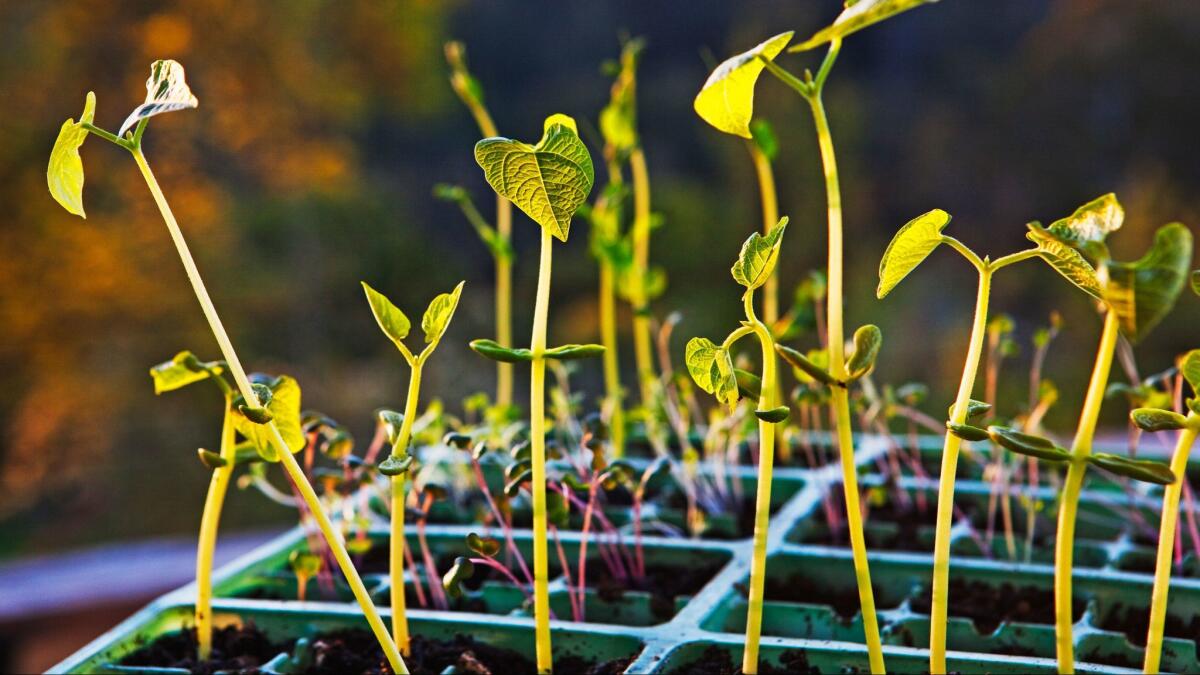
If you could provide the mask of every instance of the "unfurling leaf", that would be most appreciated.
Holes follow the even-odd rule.
[[[766,422],[776,424],[786,421],[789,417],[790,411],[787,406],[780,406],[765,410],[755,410],[755,416],[759,419]]]
[[[734,373],[739,395],[744,398],[757,402],[761,393],[761,379],[752,373],[744,370],[735,368]]]
[[[943,242],[941,233],[951,220],[951,215],[940,209],[934,209],[910,221],[899,230],[887,247],[880,262],[877,297],[882,299]]]
[[[1039,256],[1056,271],[1070,282],[1097,300],[1102,299],[1102,290],[1095,269],[1078,251],[1062,241],[1036,223],[1028,223],[1027,238],[1036,244]]]
[[[1188,383],[1194,394],[1200,396],[1200,350],[1191,350],[1184,355],[1180,360],[1178,366],[1180,372]]]
[[[543,354],[544,358],[553,359],[562,361],[569,360],[575,360],[600,356],[604,353],[605,349],[604,345],[594,344],[569,344],[547,349]]]
[[[443,587],[448,597],[456,599],[463,595],[462,583],[474,576],[475,568],[474,564],[469,558],[460,556],[456,558],[454,564],[446,573],[443,577],[442,582]]]
[[[1054,222],[1047,228],[1050,233],[1063,242],[1078,248],[1095,257],[1106,257],[1107,253],[1104,243],[1107,236],[1120,228],[1124,220],[1124,210],[1114,194],[1109,193],[1078,207],[1072,215]]]
[[[472,532],[467,535],[466,541],[468,548],[482,556],[489,558],[493,557],[500,551],[500,542],[490,538],[481,537],[476,533]]]
[[[1162,485],[1168,485],[1174,482],[1176,478],[1168,466],[1161,462],[1146,460],[1138,460],[1118,455],[1103,453],[1096,453],[1087,458],[1088,462],[1107,471],[1139,481]]]
[[[749,125],[753,115],[754,91],[757,80],[765,66],[763,60],[773,61],[792,39],[794,33],[789,31],[770,38],[750,50],[734,56],[721,63],[709,76],[693,102],[694,110],[702,119],[720,131],[750,139],[752,135]]]
[[[994,425],[987,428],[990,438],[999,445],[1013,452],[1053,462],[1062,462],[1069,461],[1071,457],[1070,453],[1050,440],[1042,437],[1013,430],[1009,428]]]
[[[200,447],[198,450],[198,456],[202,464],[210,470],[214,470],[226,466],[229,462],[218,454]]]
[[[47,170],[47,181],[49,190],[55,200],[69,212],[80,217],[86,217],[82,201],[82,192],[84,184],[84,174],[79,149],[86,139],[89,132],[84,128],[83,123],[93,123],[96,100],[94,92],[88,92],[79,122],[69,119],[63,123],[51,152]]]
[[[847,360],[846,367],[850,380],[856,380],[868,374],[873,370],[882,342],[882,337],[880,329],[876,325],[868,324],[857,329],[853,337],[854,349]]]
[[[1105,260],[1106,279],[1102,285],[1103,299],[1110,309],[1117,313],[1123,334],[1133,342],[1139,341],[1169,313],[1185,283],[1191,262],[1193,245],[1191,232],[1181,223],[1172,223],[1158,228],[1151,248],[1143,257],[1131,264]]]
[[[544,135],[536,146],[505,138],[489,138],[479,141],[475,147],[475,157],[488,182],[497,193],[511,201],[536,222],[563,242],[567,240],[571,220],[577,210],[585,201],[593,186],[594,170],[590,154],[578,135],[573,119],[564,115],[553,115],[545,120]]]
[[[146,83],[147,95],[145,101],[131,112],[118,131],[117,136],[122,136],[140,120],[166,112],[198,107],[198,100],[192,93],[186,83],[184,69],[179,63],[173,60],[157,60],[151,66],[151,74]]]
[[[991,404],[973,399],[969,399],[967,405],[965,419],[969,420],[989,412],[992,408]],[[948,415],[953,416],[954,410],[953,403],[948,410]]]
[[[452,292],[440,294],[431,301],[422,318],[422,329],[424,333],[426,344],[440,340],[455,312],[465,281],[458,284]]]
[[[293,550],[288,558],[289,566],[298,579],[306,580],[314,577],[320,572],[323,566],[321,556],[308,551],[297,550]]]
[[[826,385],[840,384],[826,369],[798,351],[788,347],[776,344],[776,351],[783,359],[795,368],[813,379]]]
[[[1154,408],[1137,408],[1130,412],[1130,418],[1134,425],[1143,430],[1151,432],[1179,430],[1188,426],[1188,421],[1186,417],[1178,413],[1172,411]]]
[[[155,365],[149,370],[154,383],[155,393],[158,394],[179,389],[193,383],[220,376],[223,369],[223,362],[202,362],[189,351],[184,350],[176,354],[172,360]]]
[[[990,436],[988,430],[968,424],[957,424],[947,421],[946,426],[950,433],[964,440],[969,441],[977,442],[989,440]]]
[[[415,460],[413,456],[409,455],[402,456],[393,455],[389,455],[377,467],[381,474],[391,477],[402,475],[408,472],[411,468]]]
[[[857,31],[923,4],[938,1],[936,0],[848,0],[845,4],[845,8],[831,25],[819,31],[808,40],[789,49],[790,52],[806,51],[836,39],[841,39]]]
[[[523,348],[509,348],[503,347],[493,340],[489,339],[476,339],[469,343],[469,347],[478,354],[492,360],[509,363],[532,362],[533,354],[531,350]]]
[[[751,291],[765,283],[772,273],[775,267],[782,238],[789,219],[785,216],[764,236],[755,231],[744,243],[737,260],[730,270],[734,279]]]
[[[399,436],[404,419],[403,413],[388,409],[379,409],[376,414],[378,420],[380,424],[384,425],[385,430],[389,444],[395,444]]]
[[[706,392],[715,395],[719,402],[726,404],[732,409],[738,401],[738,390],[731,357],[727,350],[705,338],[692,338],[687,344],[685,350],[685,362],[694,381]]]
[[[405,314],[398,308],[385,296],[374,289],[364,281],[361,283],[370,307],[379,327],[393,342],[400,344],[407,336],[411,328],[411,323]]]
[[[275,378],[259,375],[253,375],[256,393],[265,388],[270,396],[265,406],[273,419],[273,423],[290,451],[294,453],[304,448],[306,441],[300,422],[301,410],[301,390],[295,379],[285,375]],[[234,415],[233,420],[236,430],[252,443],[265,461],[272,462],[280,461],[279,449],[275,447],[275,439],[270,426],[253,422],[243,415]],[[263,396],[258,394],[261,401]]]
[[[240,403],[237,407],[238,412],[248,420],[254,424],[263,425],[272,421],[275,418],[268,408],[260,406],[252,406]]]

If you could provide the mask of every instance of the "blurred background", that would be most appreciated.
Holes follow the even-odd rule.
[[[150,61],[170,57],[183,63],[200,109],[156,118],[145,147],[243,359],[251,369],[293,374],[304,388],[304,407],[323,410],[369,439],[375,407],[401,405],[408,370],[375,326],[357,282],[367,280],[416,316],[434,294],[467,280],[462,307],[426,376],[424,391],[456,408],[464,395],[493,388],[495,369],[465,348],[469,338],[491,336],[491,265],[488,253],[455,207],[430,197],[435,182],[462,183],[489,217],[493,198],[471,156],[477,128],[448,85],[441,44],[460,38],[502,134],[535,141],[548,113],[570,113],[598,156],[596,121],[610,85],[600,66],[617,56],[623,33],[647,40],[639,76],[639,122],[661,226],[650,251],[670,282],[654,310],[683,312],[676,353],[688,335],[722,336],[739,319],[738,290],[726,274],[742,240],[760,224],[756,179],[744,142],[709,128],[692,112],[692,99],[714,63],[784,29],[807,35],[837,16],[837,1],[779,2],[255,2],[220,0],[136,2],[6,0],[0,8],[0,397],[0,559],[9,559],[7,582],[20,583],[19,560],[129,539],[176,537],[185,575],[209,473],[195,460],[195,448],[216,445],[221,407],[205,387],[155,397],[146,368],[186,348],[209,360],[219,356],[146,187],[126,153],[93,137],[84,148],[86,221],[68,215],[46,193],[47,156],[63,119],[77,117],[87,90],[97,92],[97,124],[112,130],[142,98]],[[1199,4],[1190,0],[1012,0],[998,4],[945,0],[850,37],[826,90],[846,204],[848,325],[876,322],[886,336],[877,379],[930,383],[929,410],[944,411],[957,384],[974,298],[975,273],[953,253],[939,252],[884,302],[873,299],[879,258],[894,231],[913,216],[938,206],[955,215],[950,231],[980,252],[1001,255],[1024,246],[1024,222],[1057,219],[1096,195],[1115,190],[1127,209],[1126,227],[1111,241],[1118,258],[1140,257],[1156,227],[1171,220],[1200,223],[1200,149]],[[1100,328],[1092,306],[1044,265],[1026,264],[998,277],[992,308],[1013,314],[1023,353],[1009,363],[1001,391],[1023,401],[1030,335],[1057,309],[1066,323],[1046,368],[1063,397],[1048,426],[1070,433]],[[806,103],[764,75],[755,111],[773,124],[782,146],[776,169],[782,212],[793,218],[779,266],[785,290],[825,263],[824,191]],[[555,255],[551,342],[596,341],[596,269],[582,222]],[[0,664],[48,665],[114,621],[110,615],[29,657],[33,609],[1,616]],[[1185,292],[1171,318],[1136,349],[1143,373],[1161,370],[1196,342],[1200,300]],[[233,492],[226,504],[222,534],[276,530],[294,522],[295,514],[251,492]],[[536,226],[518,214],[515,227],[517,336],[529,325],[536,272]],[[599,395],[599,362],[581,368],[580,385]],[[794,72],[817,65],[818,53],[781,59]],[[1124,403],[1108,406],[1105,424],[1120,432]],[[631,350],[625,346],[626,381],[632,382]]]

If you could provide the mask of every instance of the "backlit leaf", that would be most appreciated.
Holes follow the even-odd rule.
[[[153,366],[150,370],[150,374],[153,380],[156,394],[172,391],[197,382],[205,380],[221,372],[221,365],[215,362],[205,363],[200,361],[189,351],[181,351],[171,360]]]
[[[942,232],[951,219],[951,215],[940,209],[934,209],[910,221],[899,230],[887,247],[880,262],[877,297],[882,299],[932,252],[942,243]]]
[[[1098,300],[1102,299],[1102,291],[1095,269],[1077,250],[1057,238],[1037,223],[1029,223],[1027,237],[1037,245],[1039,256],[1062,276],[1077,287]]]
[[[853,337],[854,350],[847,360],[846,366],[849,377],[853,380],[859,379],[873,370],[882,342],[882,335],[880,330],[877,326],[869,324],[857,329]]]
[[[1121,227],[1125,216],[1123,208],[1113,193],[1109,193],[1078,207],[1072,215],[1054,222],[1047,228],[1055,237],[1086,252],[1103,253],[1104,249],[1103,245],[1107,236]]]
[[[424,333],[426,343],[432,343],[440,340],[455,312],[465,281],[459,283],[452,292],[440,294],[431,301],[422,318],[422,329]]]
[[[406,315],[391,302],[388,298],[371,287],[366,282],[362,282],[363,289],[373,314],[380,328],[393,342],[400,343],[408,334],[412,325]]]
[[[1180,372],[1189,384],[1194,394],[1200,396],[1200,350],[1191,350],[1184,355],[1180,360],[1178,365]]]
[[[707,392],[715,395],[719,402],[726,404],[732,409],[738,401],[738,390],[732,360],[729,352],[706,338],[693,338],[687,344],[685,351],[685,361],[690,374],[697,385]]]
[[[750,292],[765,283],[772,273],[775,267],[782,238],[789,219],[785,216],[764,236],[756,231],[743,243],[738,259],[731,269],[733,278]]]
[[[296,380],[289,376],[284,375],[276,378],[255,376],[256,384],[266,385],[271,395],[266,407],[273,418],[273,422],[291,452],[296,453],[305,447],[306,441],[301,425],[301,390]],[[279,461],[280,457],[269,425],[255,423],[241,415],[234,415],[233,419],[236,430],[253,444],[265,461],[274,462]]]
[[[486,138],[475,145],[475,157],[488,182],[497,193],[511,201],[536,222],[560,240],[567,241],[571,219],[590,193],[594,180],[594,171],[590,154],[578,135],[573,119],[564,115],[553,115],[545,121],[543,137],[536,146],[505,138]]]
[[[84,184],[84,174],[79,149],[90,133],[81,125],[93,122],[96,100],[94,92],[88,92],[79,122],[69,119],[63,123],[50,155],[47,171],[47,181],[49,190],[55,200],[69,212],[80,217],[86,217],[82,201],[82,192]]]
[[[117,135],[122,136],[139,121],[162,113],[198,107],[198,101],[187,85],[183,66],[173,60],[157,60],[151,66],[151,74],[146,83],[147,95],[144,103],[135,108],[122,124]]]
[[[721,63],[709,76],[694,101],[694,109],[701,118],[720,131],[750,139],[752,135],[749,126],[753,113],[754,93],[755,84],[765,66],[761,59],[772,60],[784,49],[793,37],[792,31],[773,36],[752,49],[732,57]]]
[[[640,40],[628,40],[622,47],[619,70],[611,88],[610,101],[601,111],[599,121],[601,132],[607,145],[618,153],[625,153],[637,146],[638,140],[636,124],[636,70],[644,43]]]
[[[808,40],[791,48],[790,52],[805,51],[834,40],[843,38],[866,27],[923,4],[938,1],[936,0],[858,0],[845,2],[845,8],[831,25],[819,31]]]
[[[1151,248],[1141,259],[1131,263],[1104,261],[1107,278],[1102,285],[1103,299],[1111,310],[1117,313],[1123,333],[1133,342],[1140,340],[1169,313],[1185,283],[1191,262],[1193,245],[1191,232],[1181,223],[1172,223],[1159,228]]]

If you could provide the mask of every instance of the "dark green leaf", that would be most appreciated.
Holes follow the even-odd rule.
[[[511,498],[518,495],[523,484],[532,479],[532,470],[525,470],[507,483],[504,488],[505,495]]]
[[[404,419],[403,413],[388,409],[379,409],[376,414],[380,423],[384,425],[389,444],[394,444],[397,442]]]
[[[228,462],[218,454],[202,448],[199,448],[198,455],[200,460],[208,469],[213,470],[226,466]]]
[[[446,573],[443,577],[442,582],[443,587],[448,597],[456,599],[463,595],[462,583],[474,576],[475,568],[474,564],[469,558],[460,556],[456,558],[454,564]]]
[[[486,358],[496,361],[511,363],[532,362],[533,354],[529,349],[521,348],[509,348],[503,347],[493,340],[489,339],[476,339],[469,344],[470,348],[477,353]]]
[[[407,455],[401,457],[394,455],[390,455],[377,466],[380,473],[390,477],[399,476],[408,472],[411,468],[415,460],[413,456]]]
[[[999,445],[1013,452],[1053,462],[1062,462],[1069,461],[1071,457],[1070,453],[1050,440],[1042,437],[1013,430],[1009,428],[994,425],[987,428],[990,438]]]
[[[569,344],[547,349],[543,354],[545,358],[560,360],[575,360],[596,357],[602,355],[605,350],[604,346],[597,344]]]
[[[854,349],[846,363],[848,374],[851,380],[856,380],[868,374],[873,370],[882,342],[881,330],[875,325],[868,324],[857,329],[853,337]]]
[[[990,436],[988,430],[968,424],[956,424],[951,422],[947,422],[946,427],[952,434],[964,440],[977,442],[989,440]]]
[[[1193,245],[1191,232],[1179,222],[1162,226],[1156,233],[1152,247],[1142,258],[1132,263],[1104,262],[1108,280],[1102,284],[1104,300],[1110,309],[1116,312],[1120,320],[1122,332],[1133,342],[1140,340],[1169,313],[1184,285],[1191,262]]]
[[[1161,462],[1146,460],[1137,460],[1122,456],[1105,453],[1096,453],[1087,458],[1088,462],[1107,471],[1139,481],[1162,485],[1169,485],[1175,481],[1175,477],[1168,465]]]
[[[768,161],[774,161],[778,153],[778,141],[776,136],[770,123],[763,119],[751,120],[749,127],[752,137],[752,141],[759,151],[766,157]]]
[[[1130,412],[1130,418],[1134,425],[1143,430],[1152,432],[1178,430],[1185,428],[1188,424],[1187,418],[1180,414],[1172,411],[1154,408],[1137,408]]]
[[[787,406],[780,406],[765,410],[755,410],[755,416],[759,419],[766,422],[776,424],[786,421],[789,417],[790,411]]]
[[[760,396],[761,388],[761,379],[752,373],[744,370],[735,368],[734,373],[739,395],[744,398],[757,402]]]
[[[992,405],[985,402],[973,399],[968,399],[967,410],[965,419],[969,420],[975,418],[988,412],[992,409]],[[952,404],[948,411],[948,415],[952,417],[954,412],[954,405]]]
[[[559,492],[548,492],[546,495],[547,517],[548,522],[558,528],[566,528],[569,524],[569,503]]]
[[[826,369],[815,363],[809,358],[798,351],[783,345],[776,344],[776,351],[786,362],[813,379],[827,385],[839,384]]]

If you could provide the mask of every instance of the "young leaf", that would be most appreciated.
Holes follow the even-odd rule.
[[[1146,460],[1137,460],[1122,456],[1106,453],[1096,453],[1086,458],[1089,463],[1113,473],[1143,482],[1161,485],[1169,485],[1175,481],[1175,476],[1167,465],[1161,462]]]
[[[202,363],[189,351],[184,350],[178,353],[172,360],[155,365],[150,370],[150,374],[153,380],[156,394],[176,390],[193,383],[205,380],[221,372],[221,366],[217,363]]]
[[[389,455],[383,461],[379,463],[377,467],[380,473],[386,476],[393,477],[407,473],[415,462],[415,458],[411,455],[400,456],[394,455]]]
[[[123,137],[128,130],[141,120],[161,113],[198,107],[198,100],[192,93],[186,83],[184,69],[179,63],[173,60],[157,60],[151,66],[151,74],[146,83],[147,95],[144,103],[135,108],[122,124],[116,136]]]
[[[882,342],[881,330],[875,325],[868,324],[861,327],[856,331],[853,337],[854,349],[846,363],[848,374],[851,380],[856,380],[868,374],[874,367]]]
[[[432,343],[441,339],[456,309],[465,281],[459,283],[451,293],[443,293],[434,298],[424,313],[422,320],[422,329],[424,333],[426,343]]]
[[[469,347],[478,354],[492,360],[508,363],[532,362],[534,354],[527,348],[507,348],[490,339],[476,339],[469,343]]]
[[[536,222],[563,242],[567,240],[571,220],[576,211],[585,201],[593,186],[594,170],[590,154],[578,135],[573,118],[559,114],[546,118],[543,137],[536,146],[505,138],[489,138],[479,141],[475,147],[475,157],[488,182],[497,193],[511,201]]]
[[[1077,250],[1060,240],[1039,224],[1035,222],[1028,224],[1027,238],[1036,244],[1039,256],[1062,276],[1077,287],[1098,300],[1102,299],[1103,292],[1095,270]]]
[[[982,441],[989,440],[990,436],[988,430],[968,424],[955,424],[948,421],[946,426],[950,433],[964,440],[977,442]]]
[[[259,378],[258,384],[265,385],[270,393],[270,399],[265,405],[289,450],[294,453],[304,448],[306,441],[300,422],[301,414],[301,391],[297,381],[289,376],[284,375],[276,378]],[[274,437],[268,426],[256,423],[241,415],[234,415],[233,420],[236,430],[252,443],[264,460],[275,463],[280,460],[279,449],[274,446]]]
[[[756,82],[765,66],[762,59],[773,61],[792,39],[794,33],[790,31],[770,38],[750,50],[729,58],[718,66],[709,76],[694,101],[694,109],[701,118],[720,131],[746,138],[753,138],[749,126],[753,113],[754,91]]]
[[[394,342],[400,344],[408,334],[412,326],[406,315],[391,302],[388,298],[371,287],[364,281],[362,286],[373,314],[381,330]]]
[[[1049,232],[1062,241],[1093,255],[1106,255],[1105,240],[1108,235],[1121,227],[1125,216],[1123,208],[1113,193],[1108,193],[1077,208],[1072,215],[1054,222],[1047,228]]]
[[[228,462],[218,454],[200,447],[198,450],[198,456],[202,464],[208,469],[213,470],[226,466]]]
[[[731,272],[736,281],[751,291],[764,284],[774,270],[782,238],[789,219],[784,215],[765,237],[758,232],[752,233],[742,246],[738,259],[732,267]]]
[[[1188,424],[1187,418],[1180,414],[1172,411],[1154,408],[1137,408],[1130,412],[1130,418],[1134,425],[1143,430],[1152,432],[1176,430],[1185,428]]]
[[[1191,232],[1181,223],[1171,223],[1158,229],[1152,247],[1141,259],[1131,263],[1104,261],[1107,279],[1102,285],[1103,298],[1109,308],[1117,313],[1123,333],[1133,342],[1140,340],[1168,314],[1184,285],[1192,257],[1193,242]]]
[[[586,358],[590,358],[602,355],[605,350],[604,346],[597,344],[568,344],[548,349],[543,354],[544,358],[560,360],[576,360]]]
[[[601,112],[599,120],[601,132],[607,145],[620,154],[626,153],[638,145],[638,137],[636,125],[636,70],[644,42],[639,39],[626,41],[622,48],[619,70],[611,88],[610,101]]]
[[[786,421],[789,417],[790,411],[787,406],[779,406],[766,410],[755,410],[755,416],[760,420],[776,424]]]
[[[987,429],[990,437],[994,442],[1010,451],[1048,461],[1059,462],[1070,461],[1071,455],[1067,450],[1057,445],[1051,440],[1041,437],[1016,431],[1005,427],[992,425]]]
[[[738,389],[730,353],[720,346],[705,338],[692,338],[687,344],[685,350],[685,361],[688,369],[695,383],[708,393],[715,395],[719,402],[726,404],[732,409],[738,401]]]
[[[72,118],[65,121],[61,127],[50,155],[47,171],[48,188],[54,199],[70,213],[86,218],[82,200],[82,192],[84,184],[84,174],[79,149],[90,133],[81,125],[93,122],[96,100],[94,92],[88,92],[85,101],[85,105],[78,124]]]
[[[403,424],[404,416],[402,413],[388,409],[379,409],[376,414],[378,421],[383,424],[389,444],[395,444],[401,428]]]
[[[790,52],[806,51],[836,39],[841,39],[866,27],[923,4],[938,1],[936,0],[846,0],[844,9],[831,25],[819,31],[808,40],[789,49]]]
[[[992,409],[992,405],[985,402],[973,399],[969,399],[967,407],[966,419],[972,419],[988,412]],[[952,403],[947,414],[953,417],[954,406]]]
[[[812,359],[796,350],[776,343],[776,351],[783,359],[795,368],[815,380],[827,385],[840,384],[825,368],[816,363]]]
[[[443,587],[448,597],[455,599],[463,595],[462,583],[473,576],[475,570],[474,565],[468,557],[457,557],[452,567],[447,571],[442,580]]]
[[[489,558],[493,557],[500,551],[500,543],[494,539],[481,537],[476,532],[472,532],[467,535],[466,541],[468,548],[482,556]]]
[[[942,243],[941,233],[951,220],[951,215],[940,209],[934,209],[910,221],[899,230],[887,247],[880,262],[877,297],[882,299],[932,252]]]
[[[757,402],[761,393],[761,379],[752,373],[744,370],[735,368],[734,372],[739,394],[742,397]]]
[[[1194,394],[1200,396],[1200,350],[1191,350],[1184,355],[1180,360],[1178,366],[1180,372],[1188,383]]]

